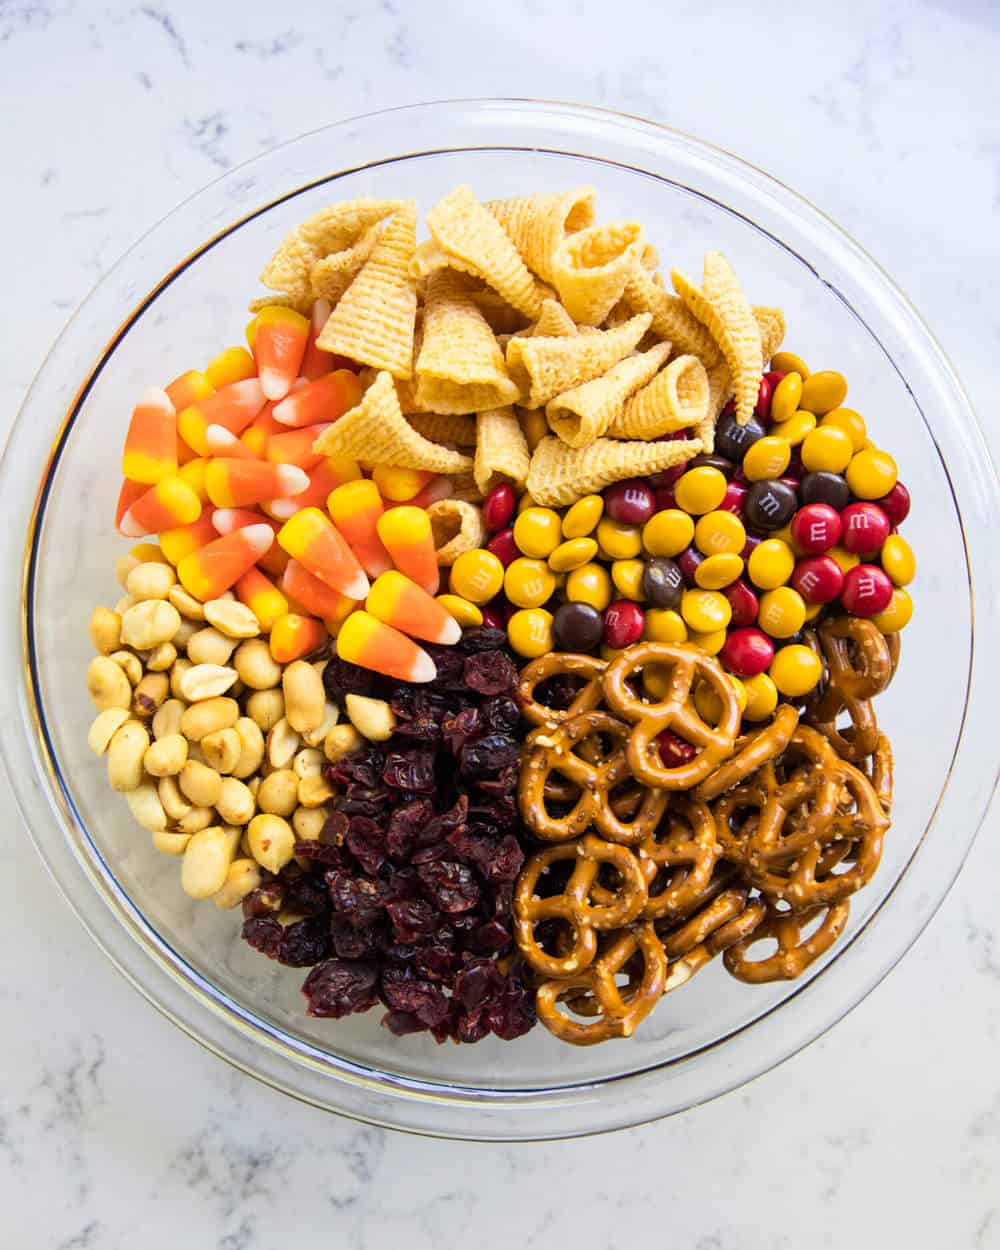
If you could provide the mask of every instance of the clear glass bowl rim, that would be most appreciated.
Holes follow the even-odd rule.
[[[918,848],[926,863],[913,859],[881,907],[823,974],[772,1012],[703,1052],[626,1076],[549,1091],[493,1091],[431,1084],[336,1061],[279,1033],[224,998],[189,968],[183,969],[108,872],[99,872],[44,734],[31,665],[31,571],[49,482],[74,413],[102,363],[172,274],[192,263],[219,238],[284,198],[371,164],[470,148],[547,150],[600,160],[655,175],[657,159],[682,159],[685,175],[699,175],[698,193],[733,212],[755,208],[758,229],[781,222],[776,239],[802,257],[820,253],[838,272],[838,293],[867,326],[872,313],[887,320],[907,343],[914,397],[925,412],[931,395],[935,402],[935,438],[963,526],[975,632],[984,641],[997,638],[997,578],[986,538],[1000,522],[995,471],[966,395],[950,363],[915,310],[876,263],[842,230],[796,193],[729,153],[655,122],[590,107],[532,100],[450,100],[366,114],[313,131],[238,167],[176,207],[129,250],[82,304],[44,361],[17,418],[0,467],[0,490],[14,512],[11,556],[4,563],[3,647],[18,712],[0,724],[0,745],[17,803],[37,850],[84,925],[119,970],[150,1002],[193,1038],[240,1069],[305,1102],[373,1123],[440,1136],[510,1140],[578,1135],[621,1128],[676,1112],[726,1092],[782,1061],[824,1032],[871,991],[917,938],[948,892],[987,810],[997,773],[969,757],[968,743],[989,732],[990,694],[996,695],[998,666],[991,647],[973,645],[965,713],[948,781]],[[316,176],[315,145],[367,154],[367,160]],[[230,189],[271,185],[283,191],[236,215]],[[125,275],[135,296],[124,319],[110,284]],[[927,838],[932,828],[951,821],[953,840]]]

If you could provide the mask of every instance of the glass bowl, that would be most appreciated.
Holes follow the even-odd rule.
[[[468,101],[424,105],[361,117],[312,133],[229,174],[173,211],[109,272],[62,334],[29,393],[3,461],[2,486],[12,544],[4,564],[4,668],[13,699],[1,726],[4,755],[26,824],[50,870],[91,934],[136,988],[186,1032],[243,1070],[312,1104],[392,1127],[461,1138],[516,1139],[585,1134],[649,1121],[716,1096],[783,1060],[829,1027],[877,984],[919,934],[949,889],[984,813],[996,773],[996,734],[990,728],[996,694],[997,582],[991,537],[1000,530],[995,478],[961,383],[915,311],[872,260],[820,212],[763,173],[692,138],[641,120],[574,106],[516,101]],[[799,982],[752,988],[711,966],[656,1010],[633,1039],[585,1049],[562,1045],[541,1028],[514,1043],[438,1046],[426,1037],[395,1038],[379,1026],[377,1011],[339,1022],[308,1019],[299,990],[304,972],[274,965],[241,943],[238,916],[191,902],[181,893],[177,861],[155,854],[85,746],[92,710],[83,679],[91,650],[85,625],[93,605],[118,598],[113,562],[130,545],[112,531],[120,448],[134,397],[242,338],[245,301],[257,292],[254,276],[287,230],[329,201],[360,196],[417,196],[422,209],[461,181],[486,198],[593,183],[603,219],[641,219],[666,262],[698,274],[707,247],[728,253],[753,301],[785,308],[789,347],[817,365],[843,371],[878,443],[892,450],[916,503],[905,530],[922,564],[900,674],[879,705],[896,752],[898,804],[881,871],[854,901],[846,937]]]

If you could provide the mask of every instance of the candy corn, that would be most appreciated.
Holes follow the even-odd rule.
[[[159,544],[146,542],[134,545],[129,551],[129,555],[141,562],[150,562],[169,563]]]
[[[331,491],[345,482],[361,478],[361,470],[356,462],[344,457],[327,457],[308,473],[310,485],[302,492],[293,498],[271,500],[268,504],[269,511],[275,518],[288,519],[303,507],[324,505]]]
[[[407,635],[443,645],[454,645],[461,637],[461,627],[456,619],[434,598],[409,578],[396,570],[390,570],[379,576],[373,584],[365,603],[366,610],[381,622],[394,627]]]
[[[269,631],[277,620],[289,612],[289,604],[286,598],[266,576],[256,567],[252,567],[235,582],[234,589],[238,599],[252,610],[256,616],[264,632]]]
[[[210,510],[205,510],[195,523],[162,531],[160,535],[160,546],[166,558],[175,566],[187,555],[215,540],[218,536]]]
[[[255,377],[230,384],[211,394],[206,398],[180,412],[177,419],[179,433],[186,443],[201,456],[207,453],[206,432],[209,425],[220,424],[236,435],[243,431],[258,415],[266,402],[259,382]]]
[[[313,468],[324,458],[322,453],[314,453],[312,444],[332,423],[323,423],[318,425],[289,430],[286,426],[279,426],[281,433],[272,434],[267,441],[265,451],[266,459],[274,463],[293,464],[305,470]]]
[[[209,455],[240,459],[258,459],[257,455],[239,438],[223,426],[214,424],[209,426],[206,431],[206,444]]]
[[[326,640],[328,636],[327,630],[322,622],[311,617],[288,613],[277,620],[272,627],[269,642],[269,646],[272,657],[277,663],[289,663],[318,649]]]
[[[294,496],[304,490],[310,482],[304,471],[292,465],[273,464],[252,459],[218,458],[212,460],[206,469],[205,484],[210,501],[219,508],[247,506],[278,497]]]
[[[262,388],[266,397],[272,400],[281,399],[288,393],[300,367],[310,334],[310,323],[306,318],[292,309],[280,305],[262,308],[257,317],[253,348]]]
[[[203,505],[209,501],[205,487],[205,472],[208,462],[207,458],[194,456],[192,452],[192,458],[179,468],[178,474],[194,491]]]
[[[359,403],[362,395],[362,385],[357,375],[350,370],[341,369],[321,377],[287,396],[274,409],[274,419],[289,427],[299,427],[334,421]]]
[[[279,531],[278,542],[289,555],[304,565],[306,569],[328,585],[353,599],[363,599],[371,586],[362,567],[345,540],[323,512],[314,506],[299,510]]]
[[[189,370],[175,379],[164,388],[177,413],[188,407],[196,404],[207,398],[213,391],[213,386],[205,374],[195,370]]]
[[[211,385],[216,389],[257,376],[257,368],[254,359],[246,349],[241,346],[233,346],[222,350],[209,363],[205,368],[204,373]]]
[[[329,301],[320,298],[313,305],[308,341],[299,370],[301,377],[314,380],[335,368],[334,357],[316,346],[316,340],[324,327],[332,310]]]
[[[327,508],[335,524],[371,578],[377,577],[392,567],[392,561],[377,532],[377,522],[384,510],[380,493],[374,481],[363,478],[339,486],[330,493],[327,503]]]
[[[431,504],[450,497],[453,493],[454,489],[453,481],[449,476],[441,474],[434,477],[410,502],[412,506],[426,510]]]
[[[274,402],[268,402],[262,411],[240,436],[241,442],[256,456],[264,458],[268,440],[274,433],[286,433],[288,428],[273,419]]]
[[[201,514],[202,505],[193,489],[176,474],[163,479],[135,499],[122,516],[118,526],[120,532],[129,537],[139,537],[195,522]]]
[[[184,557],[177,566],[177,573],[182,585],[196,598],[203,601],[218,597],[235,584],[273,544],[275,534],[267,524],[254,524],[222,536]]]
[[[122,454],[122,471],[124,476],[132,481],[151,485],[177,472],[177,420],[174,406],[166,392],[158,388],[149,388],[143,394],[133,411]]]
[[[377,485],[381,495],[386,500],[396,503],[409,502],[423,490],[436,475],[428,471],[409,469],[386,465],[376,465],[372,472],[372,479]]]
[[[215,510],[212,514],[213,524],[219,534],[227,534],[249,525],[267,524],[276,538],[281,526],[254,509],[230,509],[224,508]],[[289,555],[275,542],[258,561],[260,568],[266,573],[275,577],[280,577],[288,563]]]
[[[120,531],[122,519],[136,501],[144,495],[148,489],[147,485],[125,479],[122,484],[116,505],[115,520],[115,525]]]
[[[412,506],[401,506],[385,511],[377,523],[377,532],[398,570],[404,573],[430,594],[437,594],[440,581],[435,547],[429,518],[423,509]]]
[[[332,633],[357,606],[358,601],[333,589],[311,573],[296,560],[290,558],[281,579],[281,589],[307,612],[322,618]]]
[[[397,679],[410,682],[426,682],[434,680],[437,674],[436,667],[430,656],[407,636],[362,609],[351,614],[341,627],[336,641],[337,654],[341,659]]]

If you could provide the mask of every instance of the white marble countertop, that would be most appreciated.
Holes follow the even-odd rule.
[[[819,1043],[751,1086],[684,1116],[605,1139],[507,1148],[422,1141],[349,1123],[296,1104],[230,1070],[145,1006],[86,937],[35,858],[2,782],[0,855],[8,899],[0,915],[0,1244],[24,1250],[164,1250],[175,1245],[263,1250],[279,1245],[429,1248],[546,1243],[619,1248],[638,1240],[694,1250],[769,1250],[896,1245],[932,1250],[1000,1248],[1000,926],[996,912],[1000,823],[993,814],[950,898],[906,960],[872,996]],[[364,110],[442,96],[499,94],[577,99],[667,121],[742,154],[802,191],[850,229],[900,282],[942,338],[986,420],[992,422],[999,346],[997,211],[1000,206],[1000,18],[993,0],[853,0],[849,4],[666,0],[612,5],[519,0],[504,5],[302,0],[287,6],[233,1],[0,0],[0,95],[5,123],[0,195],[6,312],[0,354],[0,442],[35,370],[72,309],[125,247],[177,201],[240,161],[320,123]]]

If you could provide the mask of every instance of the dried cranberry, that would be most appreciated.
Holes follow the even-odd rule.
[[[371,695],[375,678],[372,672],[334,656],[329,660],[324,669],[323,680],[326,692],[332,701],[342,706],[344,697],[348,693]]]
[[[284,905],[287,910],[303,917],[317,916],[327,912],[329,908],[329,900],[326,890],[315,876],[304,875],[288,883],[285,895]]]
[[[480,897],[480,888],[475,880],[471,869],[455,861],[440,860],[419,865],[418,874],[429,899],[445,913],[458,914],[467,911],[476,906]]]
[[[440,917],[436,908],[424,899],[404,899],[388,903],[386,908],[393,926],[394,934],[398,942],[409,943],[431,935],[437,929]]]
[[[378,971],[376,964],[370,961],[352,961],[335,958],[316,965],[302,987],[308,1003],[308,1014],[315,1017],[340,1018],[352,1013],[365,1011],[375,1005],[378,999],[377,989]]]
[[[337,916],[347,921],[356,928],[369,927],[380,919],[385,907],[377,884],[364,878],[351,876],[343,872],[328,874],[328,890],[332,907]]]
[[[365,872],[371,875],[377,874],[385,860],[386,848],[386,836],[380,824],[367,816],[354,816],[350,818],[346,842],[348,848]]]
[[[294,854],[299,858],[336,868],[346,867],[347,858],[340,847],[328,845],[319,840],[298,840],[294,845]]]
[[[463,774],[474,778],[499,773],[505,769],[517,764],[520,754],[519,744],[508,736],[500,734],[491,734],[470,743],[466,743],[461,752],[461,770]]]
[[[517,685],[517,671],[511,660],[500,651],[486,651],[469,656],[464,665],[464,676],[466,685],[477,693],[490,696],[512,693]]]
[[[512,764],[506,768],[495,778],[480,778],[477,783],[479,789],[484,793],[502,796],[509,796],[517,790],[519,778],[519,770],[516,764]]]
[[[434,768],[435,762],[434,752],[423,749],[414,749],[407,751],[392,751],[387,754],[382,775],[386,784],[400,790],[417,793],[432,793],[435,788]]]
[[[524,863],[524,853],[518,841],[512,835],[507,835],[497,845],[493,855],[485,871],[486,878],[491,881],[514,881]]]
[[[335,917],[330,921],[330,933],[336,955],[344,959],[372,958],[377,955],[383,940],[384,932],[383,927],[377,924],[358,928],[351,925],[348,921]]]
[[[441,737],[440,724],[429,714],[406,721],[401,721],[396,727],[396,736],[428,744],[436,745],[440,743]]]
[[[282,909],[286,885],[277,879],[263,884],[244,898],[242,905],[242,911],[245,919],[264,919],[275,915]]]
[[[440,988],[431,982],[418,979],[406,970],[388,968],[383,972],[381,988],[383,998],[390,1010],[406,1012],[416,1016],[427,1028],[432,1028],[442,1023],[448,1017],[448,1002]]]
[[[331,940],[329,926],[324,916],[313,916],[289,925],[284,929],[277,951],[277,958],[280,963],[290,966],[302,967],[315,965],[330,955]]]
[[[417,947],[414,958],[414,966],[417,972],[429,979],[445,982],[449,981],[455,967],[455,956],[450,946],[441,941]]]
[[[508,984],[500,996],[487,1007],[486,1013],[489,1024],[496,1036],[504,1040],[513,1040],[531,1030],[537,1019],[533,999],[524,988],[508,979]]]
[[[283,931],[282,927],[275,919],[246,919],[242,928],[242,937],[251,947],[272,959],[276,958],[281,942]]]
[[[473,1011],[489,998],[500,992],[504,984],[504,978],[493,962],[485,959],[478,959],[467,965],[456,977],[454,987],[454,996],[468,1013]]]
[[[482,706],[481,711],[482,722],[487,732],[499,732],[510,733],[515,730],[519,722],[520,714],[517,704],[513,698],[507,694],[488,699]]]
[[[453,716],[444,718],[441,726],[444,740],[450,750],[456,755],[460,754],[467,741],[477,736],[482,730],[480,714],[477,708],[465,708]]]
[[[458,645],[458,649],[466,655],[471,655],[486,651],[501,651],[505,648],[507,641],[504,631],[497,628],[481,627],[465,631],[461,640]]]
[[[480,925],[467,936],[467,947],[474,952],[486,955],[492,955],[506,949],[512,941],[512,936],[509,930],[496,918]]]
[[[429,799],[419,799],[398,808],[391,815],[385,841],[386,848],[389,854],[397,858],[407,857],[418,844],[418,834],[429,823],[434,813],[433,805]]]
[[[425,1031],[427,1026],[415,1015],[406,1012],[390,1011],[383,1016],[381,1024],[396,1036],[404,1036],[408,1034]]]

